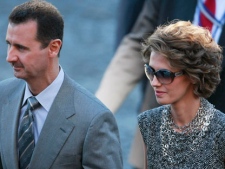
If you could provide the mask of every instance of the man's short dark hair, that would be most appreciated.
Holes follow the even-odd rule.
[[[19,24],[24,23],[31,20],[32,21],[36,21],[37,23],[37,37],[36,35],[37,40],[41,42],[43,48],[47,47],[51,40],[55,39],[59,39],[63,42],[63,36],[64,22],[62,16],[56,7],[52,5],[52,4],[45,1],[39,0],[31,0],[33,1],[26,2],[22,4],[15,7],[12,11],[9,17],[9,22],[15,24]]]

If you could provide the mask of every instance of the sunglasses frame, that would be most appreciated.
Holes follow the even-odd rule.
[[[162,69],[155,71],[152,67],[147,64],[144,65],[145,73],[146,75],[149,80],[152,81],[154,77],[155,76],[160,83],[163,84],[171,84],[173,81],[175,77],[181,76],[185,73],[182,71],[176,72],[172,72],[166,69]],[[160,78],[158,76],[159,72],[165,72],[169,73],[170,75],[170,82],[166,83],[161,81],[162,80],[159,80],[164,77],[160,77]],[[153,72],[153,77],[151,80],[150,75],[149,73],[148,73],[148,69]],[[165,73],[161,73],[163,74]]]

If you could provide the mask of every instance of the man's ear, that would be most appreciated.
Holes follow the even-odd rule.
[[[59,55],[58,54],[62,45],[62,41],[59,39],[53,39],[55,40],[51,40],[51,42],[49,44],[49,53],[51,57],[55,57]]]

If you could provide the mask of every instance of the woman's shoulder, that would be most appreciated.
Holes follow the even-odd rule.
[[[225,146],[225,114],[222,112],[218,110],[216,110],[214,114],[214,117],[211,125],[211,129],[214,134],[218,140],[217,141],[217,142],[219,146],[218,148],[224,158],[225,156],[225,150],[224,152]]]
[[[147,144],[149,144],[149,139],[151,135],[151,138],[157,137],[156,136],[160,128],[161,122],[162,113],[163,111],[166,107],[165,106],[161,106],[156,108],[148,110],[138,115],[138,125],[144,141]]]
[[[214,118],[215,122],[213,123],[217,125],[215,126],[219,126],[222,127],[225,131],[225,114],[219,110],[215,109]]]
[[[222,131],[220,130],[225,130],[225,114],[219,110],[212,104],[207,100],[206,99],[202,99],[202,103],[204,106],[204,111],[208,112],[208,115],[204,118],[209,118],[211,119],[210,121],[213,132],[214,130],[220,132]],[[211,115],[212,119],[210,117]]]
[[[138,115],[138,120],[139,122],[144,121],[148,121],[149,124],[150,121],[154,121],[161,118],[162,111],[165,109],[165,106],[161,106],[159,107],[158,107],[145,111]]]

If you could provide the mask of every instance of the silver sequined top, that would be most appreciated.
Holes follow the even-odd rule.
[[[138,116],[138,121],[139,127],[143,137],[144,142],[147,147],[147,157],[148,169],[221,169],[225,168],[224,159],[225,161],[225,114],[215,109],[209,102],[204,99],[201,99],[201,105],[198,111],[198,117],[194,119],[194,123],[190,125],[192,129],[185,133],[179,133],[174,131],[171,124],[169,106],[167,105],[161,106],[157,108],[146,111],[142,113]]]

